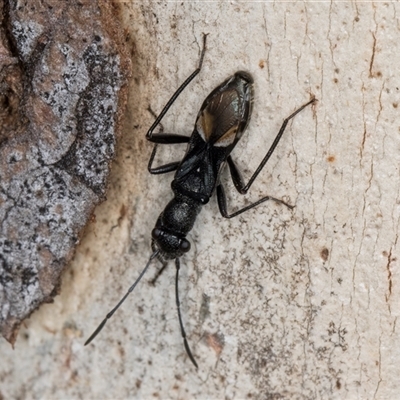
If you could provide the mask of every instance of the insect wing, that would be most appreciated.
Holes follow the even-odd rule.
[[[252,82],[243,79],[241,75],[236,74],[213,91],[205,101],[199,113],[196,123],[196,128],[199,134],[205,142],[208,142],[217,147],[228,147],[235,144],[240,138],[249,121],[252,103]]]

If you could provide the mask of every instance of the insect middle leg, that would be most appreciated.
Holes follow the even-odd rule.
[[[162,174],[174,171],[179,167],[180,161],[170,163],[156,167],[153,167],[152,164],[153,164],[157,149],[158,144],[155,144],[151,155],[149,160],[148,167],[148,171],[152,174]],[[190,137],[184,137],[187,138],[186,144],[188,142],[189,138]],[[186,143],[184,142],[177,142],[180,143]]]
[[[289,121],[306,107],[317,100],[314,98],[302,106],[285,119],[275,139],[266,155],[249,180],[247,184],[245,184],[241,175],[231,156],[228,156],[227,161],[234,186],[240,194],[246,194],[253,183],[271,156],[279,142],[284,132]],[[221,215],[226,218],[232,218],[268,200],[273,200],[286,206],[291,209],[295,207],[292,206],[283,201],[270,196],[266,196],[256,202],[249,205],[233,213],[229,214],[227,210],[227,203],[224,189],[221,183],[217,187],[217,195],[218,203]]]

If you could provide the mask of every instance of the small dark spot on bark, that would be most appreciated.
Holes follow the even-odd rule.
[[[327,161],[331,163],[333,163],[335,160],[335,156],[333,155],[331,155],[327,157]]]
[[[321,250],[320,255],[323,260],[323,261],[327,261],[327,260],[329,256],[329,250],[325,247]]]

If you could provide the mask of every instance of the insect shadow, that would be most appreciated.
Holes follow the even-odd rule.
[[[195,367],[198,367],[188,343],[181,315],[178,286],[180,265],[180,257],[189,251],[191,246],[186,237],[193,227],[196,218],[202,208],[216,191],[220,213],[225,218],[233,218],[268,200],[273,200],[290,208],[294,207],[269,195],[249,205],[231,213],[228,210],[224,189],[220,181],[220,175],[227,163],[235,187],[240,194],[246,194],[274,151],[280,140],[289,121],[306,107],[316,101],[314,97],[285,119],[269,150],[246,184],[230,154],[242,136],[249,122],[252,110],[253,98],[253,80],[249,72],[239,71],[215,88],[204,101],[197,116],[194,129],[190,137],[171,133],[152,133],[179,95],[200,72],[206,49],[206,36],[205,34],[198,68],[188,77],[172,96],[147,132],[146,137],[154,146],[147,168],[151,174],[162,174],[176,171],[171,186],[174,196],[160,215],[152,232],[152,253],[144,269],[137,279],[118,303],[107,315],[85,344],[89,344],[94,339],[136,286],[146,272],[154,258],[161,260],[162,266],[156,277],[164,270],[168,261],[174,259],[176,267],[175,288],[176,303],[180,328],[186,352]],[[170,145],[187,143],[187,150],[182,160],[159,166],[153,166],[158,144]]]

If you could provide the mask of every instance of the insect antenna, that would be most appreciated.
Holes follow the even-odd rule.
[[[176,304],[178,313],[178,317],[181,330],[181,334],[184,342],[184,346],[187,353],[191,361],[198,370],[198,366],[191,351],[186,337],[186,333],[184,329],[180,308],[179,294],[178,285],[179,276],[180,264],[179,258],[175,258],[176,270],[175,292],[176,298]]]
[[[87,340],[84,345],[88,345],[98,334],[103,328],[108,320],[113,316],[113,315],[126,299],[131,292],[132,292],[143,276],[145,274],[153,259],[158,256],[159,252],[159,250],[157,250],[151,255],[145,267],[136,280],[126,293],[114,308],[108,313],[104,319],[93,333]]]

